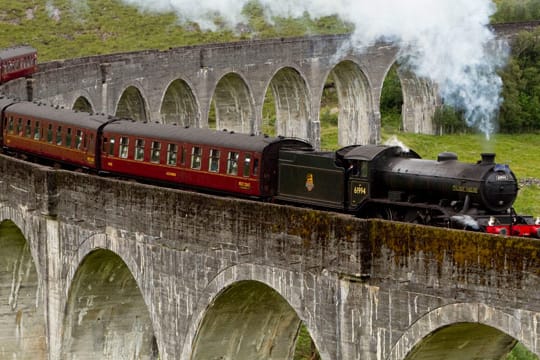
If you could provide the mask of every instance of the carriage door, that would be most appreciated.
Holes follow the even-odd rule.
[[[368,167],[368,162],[366,161],[353,160],[351,167],[347,170],[348,176],[346,177],[347,181],[348,196],[349,202],[349,209],[352,210],[358,207],[365,199],[369,197]]]

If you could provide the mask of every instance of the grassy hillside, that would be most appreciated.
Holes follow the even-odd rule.
[[[141,13],[137,8],[125,5],[116,0],[73,1],[69,0],[28,0],[16,1],[0,0],[0,33],[10,35],[0,37],[0,48],[22,43],[31,44],[39,50],[41,61],[125,51],[148,49],[162,49],[186,45],[246,39],[346,32],[350,29],[334,17],[328,17],[316,20],[306,18],[296,21],[277,18],[274,27],[264,21],[261,8],[254,3],[246,7],[244,13],[249,21],[233,31],[225,29],[214,32],[200,30],[197,24],[180,25],[174,14]]]

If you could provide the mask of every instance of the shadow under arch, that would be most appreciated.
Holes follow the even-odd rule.
[[[137,87],[133,86],[128,86],[123,92],[117,104],[115,116],[121,118],[125,118],[132,119],[138,121],[147,121],[148,119],[145,101],[140,91]]]
[[[334,80],[337,92],[339,112],[338,117],[338,146],[344,146],[354,144],[359,144],[363,145],[378,142],[380,135],[373,123],[374,119],[373,112],[374,112],[371,91],[371,87],[368,79],[358,64],[348,59],[337,64],[330,72],[328,76]]]
[[[169,124],[175,123],[181,126],[189,126],[196,127],[200,122],[200,113],[198,103],[193,92],[187,82],[180,79],[176,79],[170,83],[164,95],[160,111],[162,123]]]
[[[438,359],[442,360],[465,359],[482,359],[486,360],[491,359],[495,360],[502,359],[510,352],[517,342],[515,339],[503,333],[499,330],[489,326],[477,323],[456,323],[458,324],[449,325],[439,329],[430,334],[407,354],[405,359],[410,360]]]
[[[79,96],[75,101],[73,105],[72,109],[76,111],[92,113],[93,109],[91,104],[88,99],[83,96]]]
[[[253,131],[254,124],[253,123],[253,103],[250,91],[244,79],[239,75],[235,73],[228,73],[219,80],[214,91],[213,101],[215,105],[215,111],[216,129],[221,130],[225,129],[232,131],[243,133],[249,133]]]
[[[400,360],[418,360],[439,359],[443,360],[480,359],[503,359],[513,348],[520,339],[522,332],[520,320],[509,314],[497,309],[479,303],[459,303],[442,306],[426,314],[412,324],[396,343],[387,359]]]
[[[229,285],[218,294],[208,307],[201,322],[194,340],[191,360],[222,359],[292,359],[302,322],[294,310],[280,294],[269,286],[256,280],[242,280]]]
[[[306,81],[302,76],[299,71],[291,67],[284,67],[276,72],[269,83],[269,87],[273,95],[275,110],[275,134],[284,136],[300,138],[306,140],[310,140],[310,129],[311,113],[309,88]]]
[[[0,358],[10,359],[47,358],[47,347],[46,329],[42,291],[42,286],[40,286],[38,272],[27,241],[18,226],[12,220],[5,220],[0,222],[0,274],[0,326]]]
[[[404,132],[426,134],[435,134],[436,131],[433,119],[436,111],[441,105],[442,101],[438,93],[438,86],[430,79],[419,77],[404,65],[394,62],[388,69],[385,76],[385,82],[394,70],[397,74],[402,91],[401,122],[401,127]]]
[[[128,267],[122,259],[112,251],[103,249],[98,249],[89,253],[82,261],[74,276],[72,281],[66,306],[62,346],[62,359],[121,359],[125,358],[134,359],[159,359],[159,353],[157,343],[148,309],[136,281]]]

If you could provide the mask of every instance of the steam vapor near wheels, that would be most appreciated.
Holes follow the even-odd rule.
[[[508,45],[503,41],[497,39],[489,27],[489,17],[497,10],[492,0],[380,0],[375,2],[371,0],[258,0],[264,9],[266,18],[270,23],[274,17],[303,17],[306,13],[313,19],[335,15],[354,26],[350,44],[357,52],[379,41],[389,41],[399,46],[398,63],[406,66],[418,76],[429,79],[437,85],[444,103],[458,109],[463,110],[469,126],[478,128],[488,137],[495,129],[495,121],[501,101],[502,81],[496,71],[506,63],[508,56]],[[199,0],[196,4],[187,0],[121,0],[128,4],[138,6],[141,10],[159,12],[175,12],[180,22],[196,22],[203,30],[216,30],[214,20],[217,16],[232,29],[238,24],[248,23],[242,14],[243,7],[252,0]]]

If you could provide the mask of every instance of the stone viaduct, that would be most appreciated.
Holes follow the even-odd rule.
[[[276,115],[275,134],[305,138],[319,145],[320,135],[319,115],[325,83],[330,80],[335,83],[339,101],[339,143],[345,144],[377,142],[379,138],[380,124],[379,100],[383,81],[390,68],[396,61],[397,48],[387,44],[379,44],[359,53],[350,48],[347,35],[253,41],[185,47],[161,51],[155,50],[80,58],[41,64],[39,72],[28,85],[23,81],[11,83],[3,90],[8,93],[45,101],[51,104],[143,120],[162,122],[201,127],[208,126],[208,116],[211,111],[215,112],[216,128],[259,133],[263,131],[262,111],[264,102],[273,100]],[[439,101],[433,87],[428,81],[416,78],[410,72],[400,71],[404,97],[403,115],[405,129],[409,131],[431,133],[433,129],[431,118]]]
[[[518,342],[540,356],[540,241],[509,238],[371,220],[361,220],[338,214],[197,194],[42,167],[0,155],[0,359],[186,359],[291,359],[300,328],[306,329],[323,360],[376,359],[499,359]],[[218,128],[257,132],[263,128],[261,111],[268,88],[272,91],[278,117],[277,132],[319,141],[319,105],[325,83],[330,76],[336,84],[340,100],[340,142],[345,143],[378,142],[380,125],[379,100],[382,83],[396,56],[396,49],[386,44],[376,45],[360,55],[348,50],[341,54],[347,36],[321,37],[248,42],[91,57],[43,64],[33,80],[9,82],[2,91],[25,98],[42,99],[60,106],[74,107],[152,121],[177,122],[192,126],[206,126],[213,97]],[[404,127],[413,131],[432,132],[429,115],[438,103],[432,85],[401,72],[405,98]]]
[[[1,359],[162,359],[236,359],[291,359],[301,324],[309,332],[322,360],[383,359],[501,359],[518,341],[540,356],[540,244],[539,240],[511,238],[370,220],[362,220],[340,214],[203,195],[43,167],[0,155],[0,355]]]

